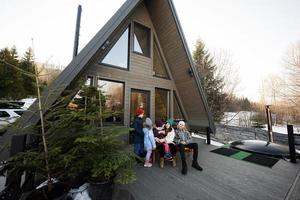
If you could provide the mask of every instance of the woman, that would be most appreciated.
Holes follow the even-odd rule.
[[[172,161],[172,166],[174,167],[176,166],[176,162],[175,158],[176,154],[176,148],[174,142],[173,142],[175,135],[174,129],[172,127],[173,123],[173,119],[171,117],[166,123],[163,129],[162,127],[162,123],[161,121],[157,121],[156,124],[157,127],[156,128],[154,131],[155,139],[157,143],[157,148],[159,152],[160,156],[160,168],[163,168],[164,166],[164,160],[166,159],[170,161]]]

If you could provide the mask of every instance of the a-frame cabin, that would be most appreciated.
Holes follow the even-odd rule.
[[[198,72],[194,65],[173,4],[171,0],[127,0],[122,6],[71,62],[53,83],[48,90],[44,92],[45,108],[44,113],[57,100],[64,90],[72,88],[81,78],[86,78],[89,84],[96,86],[100,84],[110,99],[107,103],[106,108],[123,111],[121,115],[105,120],[109,122],[129,125],[136,108],[143,107],[147,116],[151,117],[153,121],[158,119],[165,120],[170,117],[186,120],[192,130],[197,130],[209,127],[211,130],[215,130],[213,121],[207,103],[206,97],[202,88]],[[22,116],[22,123],[27,126],[39,122],[39,116],[30,112]],[[33,105],[29,110],[36,111],[37,105]]]

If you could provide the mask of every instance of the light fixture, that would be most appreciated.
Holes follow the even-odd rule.
[[[108,40],[102,45],[101,49],[104,50],[107,48],[110,43],[110,41]]]
[[[194,76],[194,74],[191,68],[189,68],[188,71],[189,76],[192,77]]]

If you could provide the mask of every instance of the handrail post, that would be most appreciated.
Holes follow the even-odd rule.
[[[266,105],[266,112],[267,118],[268,134],[268,141],[270,142],[274,142],[274,140],[272,130],[272,117],[270,109],[270,105]]]
[[[293,125],[287,125],[288,137],[289,148],[290,160],[293,163],[298,163],[296,162],[296,158],[295,143],[294,138]]]
[[[211,144],[211,140],[210,136],[211,132],[212,132],[210,127],[207,127],[206,131],[207,133],[207,144],[210,145]]]

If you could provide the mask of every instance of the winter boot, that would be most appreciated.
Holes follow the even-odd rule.
[[[182,171],[181,171],[183,175],[186,175],[187,173],[187,165],[186,161],[182,161]]]
[[[172,161],[172,167],[176,167],[176,161],[175,156]]]
[[[160,168],[162,168],[164,167],[164,158],[160,158],[160,166],[159,164]]]
[[[197,161],[193,161],[192,163],[192,167],[200,171],[204,170],[203,169],[198,163]]]

